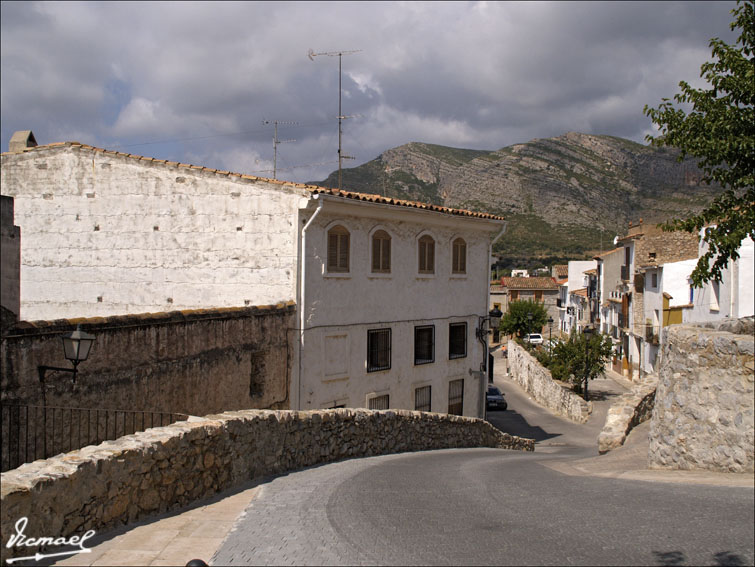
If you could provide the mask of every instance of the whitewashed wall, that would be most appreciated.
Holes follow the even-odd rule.
[[[389,394],[391,408],[414,409],[414,388],[432,385],[432,411],[446,412],[448,408],[448,382],[464,378],[464,415],[478,416],[481,384],[469,374],[470,370],[478,371],[483,360],[483,345],[474,337],[479,315],[487,315],[489,240],[503,228],[501,224],[430,212],[333,203],[329,201],[308,230],[306,261],[305,334],[299,407],[306,410],[342,404],[352,407],[366,407],[369,396]],[[350,231],[350,270],[348,274],[329,274],[325,271],[327,252],[327,230],[334,224],[340,224]],[[392,328],[392,357],[390,370],[367,373],[367,329]],[[371,232],[380,227],[391,235],[391,274],[371,274]],[[414,326],[435,324],[435,362],[414,366]],[[435,239],[435,275],[418,275],[418,237],[426,232]],[[448,360],[449,323],[467,322],[467,358]],[[467,275],[451,275],[452,240],[463,237],[467,244]],[[346,354],[341,368],[330,365],[327,361],[340,358],[334,350]]]
[[[23,235],[21,278],[21,320],[101,316],[198,308],[272,304],[295,298],[297,250],[297,211],[305,191],[292,186],[221,174],[199,168],[135,158],[68,144],[2,156],[2,194],[15,197],[15,217]]]

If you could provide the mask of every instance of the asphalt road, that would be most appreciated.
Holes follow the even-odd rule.
[[[488,419],[511,433],[534,437],[539,442],[534,454],[483,448],[421,452],[344,461],[284,475],[265,483],[211,562],[217,565],[454,565],[458,564],[511,565],[752,565],[754,561],[753,487],[711,486],[620,479],[562,473],[552,463],[577,462],[596,455],[596,439],[612,396],[622,392],[615,383],[595,384],[599,399],[594,420],[580,426],[545,412],[509,382],[498,379],[510,405],[507,412],[491,412]]]

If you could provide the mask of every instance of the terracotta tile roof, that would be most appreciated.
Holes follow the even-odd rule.
[[[242,179],[263,181],[284,186],[288,186],[306,190],[314,194],[322,194],[369,202],[419,209],[454,215],[483,219],[503,221],[504,217],[490,214],[446,207],[421,202],[390,198],[378,195],[346,191],[293,182],[284,181],[214,169],[205,167],[137,155],[100,148],[76,142],[75,141],[51,143],[46,145],[26,148],[20,152],[3,152],[2,155],[24,153],[59,147],[74,147],[95,152],[163,165],[204,171],[209,173]]]
[[[501,284],[508,289],[521,290],[558,290],[558,285],[552,277],[502,277]]]
[[[592,269],[586,270],[583,273],[586,275],[597,275],[597,268]]]

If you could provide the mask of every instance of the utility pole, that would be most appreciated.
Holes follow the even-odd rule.
[[[339,142],[338,149],[338,189],[341,190],[342,180],[342,163],[344,159],[355,159],[355,157],[342,154],[342,120],[352,117],[342,115],[342,56],[359,52],[362,50],[342,51],[315,53],[311,48],[308,53],[310,60],[314,61],[314,57],[322,55],[331,56],[338,56],[339,60],[339,81],[338,104],[338,138]]]
[[[289,125],[294,125],[298,123],[294,122],[284,122],[276,120],[272,122],[274,125],[274,135],[273,140],[274,156],[274,160],[273,179],[277,179],[276,175],[277,173],[277,148],[278,144],[285,143],[295,142],[295,139],[283,140],[278,139],[278,124]],[[263,125],[271,124],[271,121],[263,120]]]

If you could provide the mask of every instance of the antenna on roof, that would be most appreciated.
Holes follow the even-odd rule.
[[[272,122],[274,125],[274,135],[273,139],[274,157],[273,179],[276,179],[277,169],[277,148],[278,144],[285,143],[295,142],[295,139],[283,140],[278,139],[278,124],[287,125],[296,125],[298,122],[285,122],[276,120]],[[262,124],[265,125],[270,124],[272,121],[264,120],[263,119]]]
[[[338,51],[315,53],[312,49],[308,49],[308,57],[313,61],[316,56],[326,55],[327,56],[338,56],[339,60],[339,87],[338,127],[339,140],[338,155],[338,189],[341,190],[342,174],[342,161],[345,159],[356,159],[352,156],[342,155],[342,120],[352,116],[344,116],[341,109],[342,79],[342,56],[359,52],[363,50]]]

